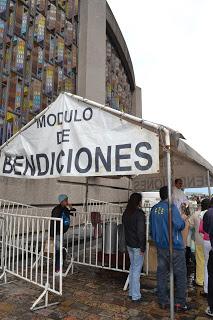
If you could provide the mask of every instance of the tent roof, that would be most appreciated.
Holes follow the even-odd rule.
[[[188,145],[188,144],[181,140],[179,140],[177,150],[178,153],[185,157],[190,159],[191,160],[204,167],[208,170],[213,177],[213,166],[205,159],[196,151]]]
[[[211,184],[213,187],[213,166],[197,152],[186,143],[183,140],[185,139],[182,133],[179,132],[163,125],[148,121],[122,112],[78,96],[72,95],[74,98],[102,109],[116,116],[126,120],[134,123],[149,130],[153,131],[160,135],[160,159],[163,160],[165,153],[165,138],[164,127],[168,130],[170,134],[172,155],[173,163],[172,167],[173,171],[173,177],[187,177],[184,182],[185,187],[204,187],[208,186],[207,175],[208,170],[210,175]],[[150,175],[141,175],[136,178],[136,182],[138,180],[146,181],[144,180],[151,178],[151,180],[156,179],[158,182],[160,178],[163,185],[165,181],[165,170],[161,168],[161,172],[157,175],[153,175],[153,179]],[[155,186],[160,188],[160,184],[157,185],[153,183],[146,183],[139,186],[143,186],[147,189],[142,191],[150,191],[156,190]],[[135,191],[141,191],[143,190],[139,189]],[[64,93],[69,95],[69,93]],[[134,189],[134,182],[133,187]],[[149,188],[147,187],[152,186]]]
[[[173,153],[178,155],[184,158],[186,158],[194,162],[203,167],[210,172],[213,179],[213,166],[197,152],[186,143],[183,141],[184,137],[183,134],[166,126],[149,121],[143,119],[135,116],[130,115],[125,113],[100,104],[90,100],[68,93],[63,93],[69,95],[78,100],[83,101],[88,104],[90,104],[98,108],[100,108],[116,116],[124,119],[146,128],[162,135],[164,134],[162,130],[163,128],[167,128],[169,130],[171,139],[171,148]],[[164,144],[162,139],[160,139],[161,148],[160,149],[160,156],[164,155],[163,154]]]

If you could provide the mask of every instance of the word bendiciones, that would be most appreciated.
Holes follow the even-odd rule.
[[[109,174],[111,172],[115,172],[119,175],[123,172],[131,172],[134,166],[139,171],[143,172],[148,170],[152,167],[153,161],[152,157],[149,153],[152,149],[151,145],[147,142],[140,142],[134,147],[132,147],[131,143],[104,147],[104,151],[99,145],[91,151],[88,147],[83,147],[77,150],[71,149],[65,150],[67,151],[62,150],[58,153],[54,151],[48,154],[40,153],[27,156],[18,155],[14,156],[7,154],[6,153],[3,165],[3,174],[10,175],[20,176],[39,177],[64,175],[65,176],[75,174],[88,176],[93,174],[100,175]]]

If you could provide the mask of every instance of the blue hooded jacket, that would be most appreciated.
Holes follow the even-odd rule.
[[[169,248],[169,244],[168,221],[168,201],[161,201],[152,208],[150,216],[150,230],[151,236],[155,243],[158,248],[167,249]],[[173,248],[177,250],[183,250],[185,248],[181,231],[185,228],[185,223],[181,216],[179,211],[177,207],[173,203],[172,207],[172,211],[173,233]]]

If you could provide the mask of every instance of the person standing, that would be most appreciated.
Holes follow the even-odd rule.
[[[129,296],[133,302],[141,302],[140,281],[140,277],[143,264],[144,260],[144,255],[146,248],[146,237],[145,214],[141,208],[142,202],[142,198],[141,194],[137,193],[133,193],[130,197],[125,211],[122,218],[123,223],[125,232],[125,238],[128,252],[130,260],[129,283]]]
[[[168,187],[166,185],[160,189],[160,195],[161,201],[152,208],[150,216],[150,230],[151,236],[154,241],[157,248],[157,260],[158,264],[157,271],[157,291],[159,304],[162,309],[166,309],[169,305],[168,289],[167,285],[168,281],[169,265],[169,244],[168,221]],[[172,207],[173,239],[173,264],[175,283],[176,288],[175,293],[175,308],[176,312],[189,310],[189,306],[186,304],[187,282],[187,274],[185,256],[185,248],[181,231],[185,228],[185,222],[181,216],[177,206],[173,204]]]
[[[59,204],[52,210],[52,212],[51,216],[55,218],[62,218],[63,220],[63,234],[65,234],[68,230],[70,226],[70,216],[73,216],[76,209],[71,206],[68,201],[68,196],[64,194],[60,194],[58,197]],[[56,222],[54,225],[54,221],[51,221],[50,231],[50,235],[53,239],[55,233],[56,237],[55,244],[55,270],[56,274],[58,274],[60,270],[60,224]]]
[[[182,206],[187,207],[189,205],[189,201],[183,190],[183,180],[179,178],[175,180],[175,186],[173,187],[172,198],[173,202],[177,207],[180,212],[182,211]]]
[[[213,317],[213,197],[210,202],[210,207],[203,217],[203,228],[206,233],[210,235],[209,236],[211,244],[211,250],[209,254],[208,267],[208,307],[206,310],[206,314],[209,316]]]
[[[187,197],[184,192],[183,185],[183,180],[179,178],[175,179],[175,184],[173,188],[172,194],[172,198],[173,204],[175,204],[180,212],[180,214],[184,214],[187,212],[189,204],[189,199],[188,201]],[[187,266],[189,266],[192,260],[191,243],[191,233],[189,220],[184,218],[185,222],[185,227],[182,232],[182,234],[185,246],[185,250],[186,262]]]
[[[211,243],[208,234],[204,232],[203,225],[203,218],[200,223],[199,231],[201,235],[202,233],[203,238],[203,242],[204,258],[205,262],[204,263],[204,291],[200,294],[206,297],[208,296],[208,269],[207,269],[209,257],[209,253],[211,250]],[[204,216],[207,211],[209,207],[210,202],[209,199],[205,198],[207,199],[203,199],[201,203],[201,208],[203,215]]]
[[[196,285],[201,286],[203,286],[204,282],[204,269],[205,261],[204,257],[203,240],[202,236],[199,231],[200,227],[200,224],[205,212],[205,202],[202,202],[201,212],[200,210],[195,211],[195,213],[191,216],[189,220],[190,224],[190,227],[194,229],[195,241],[195,250],[196,270],[196,277],[195,281]]]

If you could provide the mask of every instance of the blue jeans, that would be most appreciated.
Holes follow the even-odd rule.
[[[173,268],[174,272],[175,290],[175,304],[179,304],[182,306],[184,306],[186,302],[187,286],[187,274],[185,254],[185,250],[173,250]],[[169,304],[168,287],[169,264],[169,250],[165,249],[157,248],[157,257],[158,261],[157,276],[157,287],[158,299],[160,304]]]
[[[213,250],[211,250],[209,255],[208,266],[208,304],[212,312],[213,312]]]
[[[143,264],[144,258],[141,254],[141,252],[140,248],[135,248],[127,247],[129,255],[131,266],[130,264],[129,279],[129,295],[132,299],[133,300],[137,300],[141,298],[140,285],[140,277]]]

